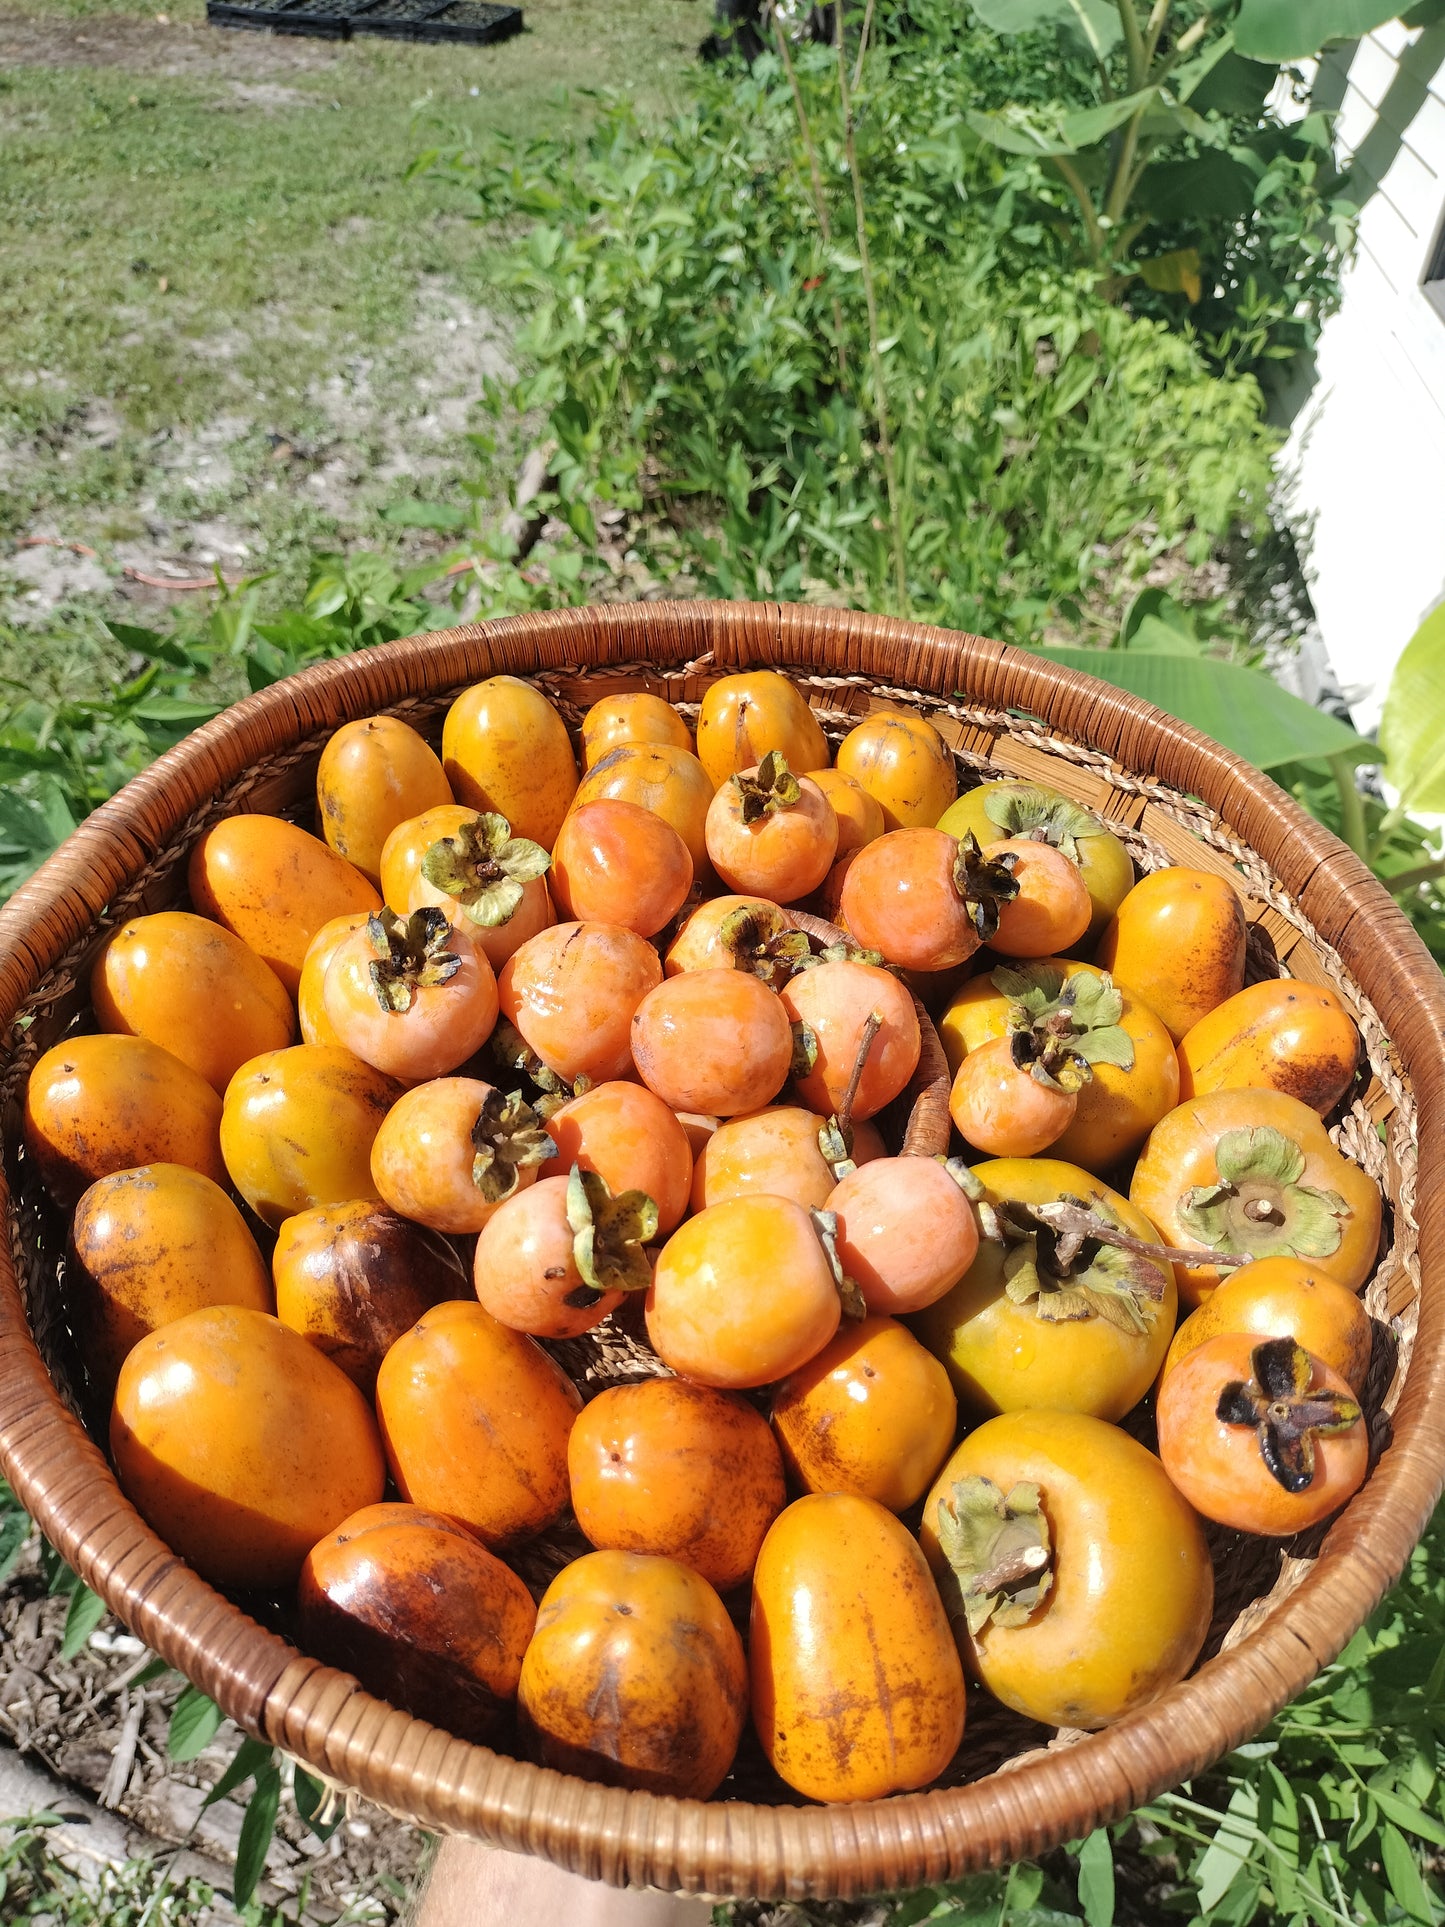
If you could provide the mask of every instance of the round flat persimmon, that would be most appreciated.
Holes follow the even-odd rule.
[[[643,937],[652,937],[675,917],[691,892],[694,866],[683,840],[666,820],[639,805],[616,799],[602,799],[575,807],[564,821],[553,853],[552,890],[564,915],[578,921],[590,920],[625,926]]]
[[[542,1177],[566,1176],[575,1163],[602,1176],[614,1195],[637,1189],[651,1197],[657,1206],[659,1235],[668,1236],[687,1212],[694,1164],[686,1130],[675,1112],[644,1086],[620,1080],[597,1085],[551,1114],[546,1127],[556,1152],[540,1170]]]
[[[301,1572],[298,1627],[305,1650],[355,1676],[369,1692],[464,1739],[484,1744],[499,1737],[517,1688],[523,1656],[535,1626],[536,1609],[522,1580],[453,1521],[406,1504],[381,1504],[361,1509],[312,1549]]]
[[[129,920],[109,940],[91,972],[91,1000],[102,1030],[145,1037],[180,1058],[221,1094],[238,1065],[263,1051],[284,1047],[295,1040],[296,1022],[289,995],[276,974],[241,940],[213,921],[185,912],[162,912]]]
[[[823,1209],[836,1185],[833,1168],[823,1154],[819,1134],[827,1120],[800,1106],[775,1105],[722,1122],[698,1154],[692,1177],[691,1200],[696,1211],[732,1198],[764,1194],[789,1198],[805,1209]]]
[[[450,923],[439,909],[422,909],[404,919],[384,909],[339,943],[323,979],[323,1006],[342,1045],[367,1064],[409,1083],[447,1075],[472,1056],[490,1036],[499,1011],[496,981],[485,953],[463,925]]]
[[[321,830],[329,846],[363,872],[373,884],[379,884],[382,849],[389,835],[399,825],[432,808],[450,804],[453,798],[439,759],[416,731],[395,717],[375,716],[347,723],[335,732],[322,752],[317,772],[317,801]]]
[[[794,1079],[799,1096],[821,1114],[840,1113],[866,1043],[866,1054],[854,1091],[850,1114],[860,1120],[872,1117],[904,1090],[918,1065],[922,1035],[911,992],[894,975],[872,964],[841,960],[819,964],[792,977],[780,993],[783,1008],[791,1022],[804,1025],[817,1051],[811,1067]]]
[[[858,943],[880,952],[886,961],[910,971],[939,972],[963,963],[996,932],[1001,907],[1017,893],[1010,852],[995,861],[933,828],[917,827],[892,831],[855,853],[842,884],[840,917]]]
[[[405,1092],[388,1112],[371,1146],[370,1170],[377,1191],[397,1212],[437,1231],[454,1234],[477,1233],[506,1199],[535,1182],[555,1146],[549,1130],[517,1091],[506,1095],[482,1080],[456,1077],[433,1080]]]
[[[450,706],[443,727],[442,761],[455,800],[479,812],[494,812],[506,818],[514,834],[551,850],[577,786],[577,769],[566,727],[553,707],[535,687],[512,676],[498,674],[463,692]]]
[[[312,1546],[359,1508],[380,1500],[386,1473],[376,1424],[366,1400],[347,1376],[304,1339],[263,1312],[237,1306],[212,1306],[192,1312],[140,1339],[121,1368],[110,1425],[111,1454],[122,1489],[161,1538],[214,1584],[240,1590],[290,1587]]]
[[[986,857],[992,864],[1007,856],[1012,858],[1011,871],[1017,892],[998,908],[998,927],[988,939],[992,950],[1005,957],[1038,958],[1066,950],[1086,934],[1092,915],[1092,901],[1079,867],[1060,851],[1029,838],[1006,839],[988,846]]]
[[[225,819],[204,834],[191,854],[188,870],[189,893],[195,909],[229,929],[270,967],[289,993],[295,996],[305,955],[313,937],[331,919],[356,911],[371,912],[381,908],[381,901],[367,877],[317,838],[279,817],[244,813]]]
[[[1265,1088],[1278,1090],[1305,1103],[1322,1116],[1328,1115],[1354,1082],[1361,1045],[1355,1025],[1332,990],[1285,977],[1265,981],[1239,991],[1193,1025],[1178,1045],[1181,1101],[1224,1088]]]
[[[870,1311],[893,1315],[919,1310],[944,1296],[966,1275],[978,1251],[978,1229],[970,1199],[942,1163],[930,1157],[900,1156],[862,1164],[834,1187],[825,1205],[838,1218],[837,1251],[846,1274],[853,1279]]]
[[[261,1055],[242,1066],[230,1083],[220,1124],[220,1146],[231,1182],[261,1220],[274,1228],[287,1218],[315,1206],[377,1197],[370,1171],[370,1148],[387,1112],[401,1095],[402,1085],[341,1048],[301,1045]]]
[[[667,1377],[607,1388],[583,1408],[568,1442],[572,1504],[581,1529],[596,1547],[665,1556],[692,1568],[722,1593],[748,1580],[767,1529],[787,1501],[778,1445],[760,1413],[742,1397]]]
[[[632,1068],[631,1031],[633,1015],[643,1000],[662,980],[662,967],[655,949],[632,931],[608,924],[569,922],[551,928],[526,942],[505,964],[497,980],[501,1011],[532,1051],[557,1076],[571,1085],[584,1076],[594,1084],[624,1077]]]
[[[729,894],[706,900],[688,914],[665,954],[665,973],[670,976],[694,969],[747,968],[748,938],[753,931],[740,920],[732,921],[739,911],[752,920],[761,916],[768,924],[775,915],[782,924],[781,914],[764,898]]]
[[[1163,1369],[1165,1376],[1201,1343],[1224,1332],[1246,1333],[1264,1339],[1290,1334],[1312,1355],[1328,1365],[1359,1393],[1363,1388],[1373,1351],[1372,1322],[1354,1293],[1306,1261],[1288,1257],[1258,1259],[1234,1271],[1181,1323],[1170,1346]]]
[[[708,853],[719,878],[734,891],[754,892],[775,904],[789,903],[812,893],[824,880],[833,864],[838,838],[838,822],[830,803],[811,778],[795,776],[783,758],[771,754],[756,768],[734,773],[716,790],[706,819]]]
[[[379,869],[381,895],[385,902],[403,911],[437,899],[440,893],[420,896],[414,905],[411,897],[422,883],[421,866],[428,850],[441,840],[455,836],[462,828],[478,821],[478,811],[463,804],[445,803],[431,808],[398,824],[388,836],[383,846]]]
[[[722,677],[706,689],[697,722],[697,753],[715,789],[736,772],[755,768],[771,750],[780,753],[795,771],[826,765],[829,759],[827,741],[803,694],[777,671],[761,670]]]
[[[631,1027],[631,1057],[644,1082],[674,1110],[687,1110],[725,1117],[757,1109],[774,1098],[788,1077],[793,1054],[793,1035],[788,1014],[774,990],[743,970],[693,970],[666,979],[637,1004]]]
[[[664,744],[691,753],[694,747],[692,734],[682,716],[662,698],[647,692],[633,692],[602,698],[589,709],[580,727],[584,772],[589,772],[605,754],[616,747],[640,744]]]
[[[302,1043],[345,1048],[325,1012],[324,1001],[325,974],[343,940],[367,923],[370,912],[353,912],[329,921],[316,933],[306,951],[297,991],[297,1010]]]
[[[1041,1066],[1021,1066],[1016,1062],[1011,1038],[997,1038],[970,1052],[959,1066],[951,1088],[949,1103],[951,1119],[966,1143],[993,1157],[1028,1157],[1053,1145],[1073,1123],[1078,1104],[1078,1093],[1045,1074]]]
[[[660,815],[681,836],[692,860],[695,877],[700,881],[710,875],[705,832],[706,817],[715,786],[696,756],[688,750],[663,743],[636,743],[616,746],[603,754],[587,773],[577,791],[573,807],[602,799],[625,800]]]
[[[407,914],[426,907],[443,910],[449,923],[466,929],[496,971],[527,940],[556,922],[547,880],[551,859],[541,844],[514,835],[507,818],[495,813],[433,811],[401,828],[410,840],[394,848],[389,840],[382,874],[395,873],[399,895],[388,895],[387,902],[402,906]],[[436,832],[424,843],[418,826],[426,824]]]
[[[545,1178],[503,1203],[478,1235],[473,1272],[477,1299],[492,1316],[513,1329],[553,1340],[574,1337],[594,1327],[620,1303],[626,1290],[645,1290],[652,1274],[643,1247],[657,1235],[657,1208],[651,1199],[636,1191],[614,1199],[604,1179],[575,1167],[570,1175]]]
[[[836,760],[838,770],[856,781],[880,805],[886,831],[934,826],[957,795],[957,773],[952,757],[938,732],[926,720],[902,711],[879,710],[860,723],[841,742]]]
[[[1159,1016],[1177,1045],[1197,1022],[1244,987],[1246,926],[1240,897],[1226,877],[1177,865],[1145,875],[1126,895],[1100,937],[1095,962]]]

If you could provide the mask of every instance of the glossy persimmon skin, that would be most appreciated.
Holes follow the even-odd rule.
[[[646,1303],[647,1330],[654,1350],[674,1372],[721,1389],[744,1389],[770,1383],[803,1365],[831,1339],[841,1317],[837,1286],[807,1213],[790,1199],[765,1195],[732,1199],[705,1209],[682,1224],[659,1253]]]
[[[1215,1151],[1220,1138],[1230,1130],[1272,1127],[1297,1144],[1306,1158],[1300,1184],[1340,1195],[1350,1212],[1341,1225],[1341,1241],[1334,1252],[1310,1259],[1314,1267],[1354,1292],[1366,1281],[1378,1253],[1382,1208],[1379,1188],[1365,1172],[1335,1148],[1319,1115],[1297,1100],[1273,1089],[1218,1090],[1180,1104],[1153,1128],[1137,1162],[1130,1186],[1130,1200],[1158,1226],[1163,1241],[1186,1249],[1197,1247],[1197,1238],[1179,1216],[1182,1198],[1191,1188],[1213,1185],[1219,1180]],[[1177,1265],[1181,1298],[1191,1309],[1205,1301],[1224,1275],[1215,1265]]]
[[[489,926],[473,920],[459,901],[429,882],[421,872],[423,858],[435,842],[455,836],[464,826],[477,820],[475,809],[451,806],[426,812],[399,827],[387,841],[382,858],[382,886],[386,902],[408,914],[421,907],[443,908],[451,922],[466,928],[496,971],[526,941],[557,921],[546,875],[524,880],[521,900],[504,923]]]
[[[371,912],[382,908],[380,896],[366,876],[317,837],[278,817],[245,813],[225,819],[204,834],[191,854],[188,870],[189,895],[196,910],[223,925],[258,954],[293,997],[297,992],[302,964],[313,936],[331,919],[353,912]]]
[[[1078,835],[1075,839],[1078,863],[1092,903],[1091,921],[1085,940],[1096,939],[1135,881],[1133,865],[1126,846],[1101,818],[1099,833]],[[985,851],[1008,834],[989,814],[989,799],[1022,792],[1044,793],[1045,798],[1063,800],[1062,793],[1029,782],[1007,780],[986,782],[958,797],[936,825],[958,839],[971,832]]]
[[[1355,1294],[1309,1261],[1280,1257],[1256,1260],[1235,1270],[1179,1325],[1162,1370],[1166,1377],[1189,1353],[1210,1338],[1226,1332],[1251,1334],[1258,1340],[1289,1335],[1359,1392],[1363,1389],[1371,1358],[1373,1339],[1371,1321]]]
[[[498,674],[466,690],[450,705],[443,727],[442,762],[454,799],[473,810],[499,813],[507,819],[515,836],[532,840],[551,851],[577,786],[577,768],[565,725],[550,703],[530,683]]]
[[[1255,1428],[1224,1423],[1215,1414],[1225,1384],[1252,1379],[1251,1355],[1262,1340],[1254,1333],[1222,1332],[1195,1348],[1165,1376],[1157,1400],[1158,1447],[1166,1472],[1182,1494],[1203,1516],[1240,1531],[1284,1538],[1317,1524],[1336,1512],[1364,1482],[1369,1462],[1368,1430],[1362,1417],[1343,1433],[1314,1437],[1315,1470],[1311,1484],[1301,1493],[1288,1493],[1264,1464]],[[1312,1355],[1312,1390],[1327,1389],[1353,1400],[1352,1387],[1331,1367]]]
[[[386,1009],[379,1001],[370,970],[378,955],[365,925],[341,939],[323,978],[323,1008],[344,1048],[383,1073],[410,1084],[449,1075],[481,1048],[495,1026],[499,1007],[496,980],[485,952],[463,922],[450,925],[445,941],[447,951],[460,961],[456,972],[443,983],[415,985],[410,1006],[403,1011]]]
[[[881,952],[886,961],[910,971],[932,972],[949,969],[968,960],[981,942],[952,879],[958,844],[954,839],[930,827],[910,827],[891,832],[855,853],[841,887],[840,909],[846,927],[861,945]]]
[[[1009,1039],[997,1038],[970,1052],[959,1066],[950,1091],[949,1108],[953,1124],[967,1144],[992,1157],[1028,1157],[1053,1146],[1073,1122],[1078,1103],[1078,1095],[1041,1082],[1015,1064]]]
[[[299,1592],[299,1633],[305,1651],[356,1676],[367,1691],[462,1738],[483,1744],[500,1737],[508,1709],[515,1698],[523,1656],[535,1625],[536,1608],[522,1580],[453,1521],[410,1505],[383,1503],[361,1509],[313,1548],[302,1569]]]
[[[1022,1481],[1040,1488],[1053,1551],[1053,1587],[1026,1622],[1010,1628],[991,1621],[974,1637],[960,1610],[952,1625],[967,1667],[1003,1704],[1047,1725],[1098,1729],[1148,1704],[1190,1670],[1208,1630],[1213,1602],[1213,1569],[1200,1524],[1153,1454],[1116,1426],[1073,1412],[1021,1410],[991,1420],[968,1435],[947,1462],[924,1501],[921,1546],[948,1599],[951,1578],[938,1539],[938,1505],[964,1477],[987,1477],[1005,1493]]]
[[[386,1472],[376,1425],[366,1400],[346,1374],[297,1334],[262,1312],[236,1305],[198,1309],[146,1336],[133,1348],[121,1370],[110,1423],[111,1454],[122,1489],[161,1537],[205,1577],[221,1587],[242,1590],[291,1586],[312,1546],[359,1508],[380,1500]]]
[[[41,1055],[27,1081],[23,1124],[25,1144],[51,1197],[68,1207],[96,1180],[120,1171],[157,1163],[182,1164],[224,1186],[228,1180],[220,1148],[221,1100],[211,1085],[189,1066],[146,1038],[106,1034],[72,1036]]]
[[[236,1304],[267,1313],[273,1310],[270,1277],[264,1260],[237,1207],[216,1183],[192,1169],[172,1163],[154,1163],[99,1179],[79,1198],[72,1221],[66,1280],[68,1302],[78,1321],[87,1368],[108,1394],[129,1351],[143,1336],[179,1317],[213,1303]]]
[[[582,1556],[557,1575],[540,1602],[534,1636],[523,1661],[518,1697],[519,1723],[529,1751],[541,1764],[609,1785],[703,1800],[716,1790],[732,1763],[748,1712],[747,1666],[739,1636],[715,1590],[695,1571],[670,1559],[607,1549]]]
[[[919,1064],[921,1029],[911,993],[895,976],[877,966],[840,960],[811,968],[791,978],[779,995],[790,1022],[805,1022],[818,1042],[815,1066],[793,1082],[800,1097],[823,1116],[838,1112],[844,1101],[868,1018],[876,1010],[883,1020],[871,1044],[854,1098],[853,1115],[859,1119],[871,1118],[905,1089]]]
[[[574,1260],[574,1233],[567,1217],[568,1176],[546,1177],[502,1203],[478,1235],[472,1275],[478,1301],[493,1317],[513,1330],[554,1340],[578,1336],[599,1324],[621,1301],[624,1294],[614,1289],[581,1306],[567,1303],[570,1296],[586,1290],[586,1283]]]
[[[1000,907],[998,929],[989,940],[991,950],[1007,958],[1042,958],[1067,949],[1087,934],[1092,914],[1092,902],[1079,867],[1057,849],[1029,838],[1003,839],[988,848],[990,860],[1012,855],[1018,896]]]
[[[497,979],[501,1013],[521,1034],[531,1049],[569,1085],[585,1074],[594,1084],[625,1077],[632,1070],[631,1029],[633,1015],[647,994],[662,981],[662,966],[655,949],[632,931],[606,924],[569,922],[557,925],[527,942],[507,961]]]
[[[1305,1103],[1325,1117],[1354,1083],[1361,1045],[1356,1027],[1333,990],[1283,977],[1245,987],[1194,1024],[1178,1045],[1181,1100],[1222,1088],[1274,1088]]]
[[[342,1369],[370,1399],[382,1358],[396,1340],[436,1303],[467,1296],[469,1282],[465,1269],[447,1241],[382,1204],[364,1199],[308,1209],[282,1222],[272,1254],[276,1314],[284,1325],[298,1332]]]
[[[690,1567],[722,1593],[747,1581],[767,1530],[786,1502],[783,1464],[777,1444],[763,1416],[745,1398],[673,1378],[655,1378],[605,1389],[585,1407],[572,1431],[568,1449],[572,1505],[581,1529],[596,1547],[664,1556]]]
[[[532,1339],[501,1324],[477,1303],[455,1302],[438,1305],[392,1345],[377,1375],[377,1412],[391,1472],[405,1500],[458,1519],[494,1550],[539,1533],[559,1515],[568,1500],[567,1441],[582,1399],[563,1371]]]
[[[631,692],[602,698],[589,709],[581,725],[583,771],[588,773],[605,754],[615,747],[640,744],[662,744],[693,753],[694,741],[687,724],[675,709],[662,698],[648,692]]]
[[[659,1236],[668,1236],[686,1213],[692,1184],[693,1160],[687,1132],[674,1111],[645,1086],[623,1081],[611,1081],[594,1087],[553,1113],[546,1126],[557,1154],[538,1169],[541,1177],[567,1176],[574,1163],[603,1177],[614,1196],[629,1190],[641,1190],[658,1206]]]
[[[694,1211],[737,1197],[765,1194],[789,1198],[805,1209],[823,1209],[836,1183],[832,1168],[824,1158],[817,1136],[826,1119],[800,1106],[775,1105],[723,1121],[699,1153],[693,1170],[691,1196]]]
[[[338,1047],[300,1045],[260,1056],[241,1067],[229,1085],[220,1126],[221,1149],[229,1179],[262,1221],[276,1228],[286,1218],[316,1206],[377,1197],[370,1171],[370,1149],[381,1123],[402,1092],[401,1084]]]
[[[301,1042],[345,1048],[324,1008],[324,984],[326,971],[344,939],[367,923],[369,912],[353,912],[329,921],[316,933],[306,951],[297,991],[297,1008]]]
[[[697,721],[697,754],[715,788],[721,787],[733,773],[754,768],[770,750],[781,753],[795,772],[828,765],[828,743],[803,694],[777,671],[761,670],[721,677],[706,690]]]
[[[1244,987],[1246,925],[1240,898],[1225,877],[1176,865],[1144,876],[1126,895],[1100,937],[1094,961],[1159,1015],[1177,1046],[1196,1023]]]
[[[722,940],[721,931],[722,924],[737,910],[766,911],[773,907],[768,899],[732,893],[706,900],[688,915],[665,952],[665,973],[669,976],[696,969],[735,969],[739,967],[735,955]]]
[[[875,1501],[849,1494],[807,1495],[786,1508],[768,1532],[755,1570],[750,1641],[753,1721],[764,1750],[779,1776],[807,1798],[830,1802],[876,1799],[926,1786],[943,1772],[956,1753],[964,1731],[965,1693],[962,1669],[938,1589],[915,1539],[893,1514]]]
[[[848,1492],[877,1501],[893,1512],[903,1512],[922,1496],[954,1443],[957,1403],[944,1366],[896,1320],[876,1315],[845,1323],[822,1351],[780,1385],[772,1398],[771,1419],[794,1483],[811,1492]]]
[[[729,889],[741,893],[752,892],[780,905],[808,896],[822,884],[833,863],[838,841],[838,819],[820,788],[809,777],[799,777],[799,801],[750,823],[744,822],[742,796],[733,780],[724,781],[714,796],[708,812],[705,829],[709,856],[719,878]]]
[[[806,772],[809,780],[820,789],[832,807],[838,823],[838,837],[834,859],[836,863],[881,836],[887,827],[880,804],[855,777],[840,769],[822,768]]]
[[[854,1279],[871,1313],[896,1315],[919,1310],[949,1293],[967,1273],[978,1251],[978,1229],[974,1211],[965,1193],[936,1159],[901,1155],[864,1164],[837,1183],[826,1199],[826,1208],[838,1215],[838,1250],[845,1272]]]
[[[711,875],[706,846],[705,822],[716,786],[692,751],[662,743],[622,744],[605,752],[585,775],[576,793],[575,806],[604,799],[626,800],[660,815],[682,837],[693,863],[695,877],[701,881]]]
[[[375,1191],[397,1212],[437,1232],[458,1235],[478,1232],[500,1206],[486,1199],[473,1179],[475,1148],[470,1135],[494,1086],[478,1078],[452,1077],[433,1080],[405,1091],[387,1113],[372,1144],[368,1162]],[[517,1187],[522,1190],[536,1181],[539,1165],[517,1166]]]
[[[321,830],[329,846],[379,886],[382,848],[396,826],[430,809],[452,803],[452,795],[440,760],[417,732],[396,717],[376,716],[347,723],[336,731],[323,749],[317,771],[317,804]]]
[[[242,941],[217,923],[190,913],[171,911],[130,919],[108,942],[91,971],[91,1002],[101,1028],[108,1032],[143,1036],[182,1059],[220,1094],[239,1064],[264,1051],[284,1047],[295,1040],[296,1020],[289,994],[275,973]]]
[[[789,1015],[777,994],[750,973],[717,969],[689,971],[667,979],[639,1002],[631,1023],[631,1056],[643,1081],[672,1108],[726,1117],[758,1109],[774,1098],[788,1077],[793,1047]]]
[[[855,780],[880,805],[886,831],[933,826],[957,796],[957,773],[952,757],[938,732],[925,720],[908,713],[879,710],[867,717],[842,740],[835,761],[839,771]]]
[[[595,921],[621,925],[646,938],[662,930],[679,913],[693,886],[693,863],[684,841],[666,820],[639,805],[618,799],[602,799],[574,807],[564,822],[553,853],[550,887],[564,916],[576,921]]]

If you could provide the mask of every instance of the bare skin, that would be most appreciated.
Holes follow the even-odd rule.
[[[712,1911],[709,1903],[689,1897],[614,1888],[581,1878],[542,1861],[482,1846],[478,1842],[452,1837],[441,1842],[432,1876],[412,1917],[409,1927],[529,1927],[566,1922],[568,1927],[707,1927]]]

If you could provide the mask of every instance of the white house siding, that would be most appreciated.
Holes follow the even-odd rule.
[[[1341,310],[1324,327],[1318,350],[1318,380],[1292,428],[1282,462],[1294,515],[1314,522],[1307,566],[1321,634],[1334,672],[1361,727],[1374,728],[1391,668],[1423,617],[1445,594],[1445,317],[1421,286],[1445,220],[1445,26],[1412,33],[1395,21],[1353,45],[1326,52],[1315,78],[1314,103],[1337,110],[1336,137],[1341,159],[1352,163],[1363,196],[1357,257],[1346,272]]]

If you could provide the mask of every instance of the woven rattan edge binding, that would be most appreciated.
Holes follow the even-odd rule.
[[[1078,1834],[1203,1766],[1253,1731],[1332,1657],[1396,1575],[1439,1493],[1445,1446],[1441,1291],[1424,1290],[1416,1352],[1396,1417],[1395,1445],[1327,1538],[1313,1572],[1257,1631],[1144,1712],[1067,1750],[1036,1756],[972,1786],[852,1809],[741,1808],[659,1800],[574,1783],[428,1732],[262,1631],[181,1566],[136,1519],[49,1384],[25,1329],[13,1267],[0,1252],[0,1460],[47,1530],[150,1643],[207,1687],[246,1725],[394,1808],[615,1881],[719,1893],[853,1893],[907,1885],[1010,1859]],[[725,669],[771,662],[968,697],[1031,716],[1169,787],[1202,797],[1279,876],[1314,928],[1368,986],[1420,1099],[1422,1156],[1437,1171],[1445,1144],[1445,999],[1438,974],[1395,906],[1353,856],[1238,760],[1133,698],[996,644],[867,616],[765,605],[650,605],[522,617],[399,644],[317,670],[239,706],[168,756],[92,819],[0,916],[0,1020],[8,1024],[28,990],[193,812],[251,763],[320,727],[400,701],[416,668],[435,686],[505,669],[528,673],[678,655]],[[1445,1258],[1445,1186],[1420,1187],[1421,1265],[1432,1280]]]

